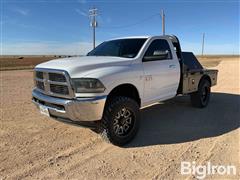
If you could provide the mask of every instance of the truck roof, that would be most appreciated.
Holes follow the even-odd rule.
[[[156,36],[152,35],[145,35],[141,36],[134,36],[120,37],[110,39],[110,40],[125,39],[138,39],[147,38],[145,39],[156,37],[160,37],[158,38],[163,37],[167,38],[165,37],[169,38],[171,36],[169,35],[157,35],[159,36],[155,35]]]
[[[109,39],[111,40],[124,39],[137,39],[148,38],[152,36],[129,36],[127,37],[120,37]]]

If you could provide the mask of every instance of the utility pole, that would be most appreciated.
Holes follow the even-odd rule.
[[[93,8],[89,10],[89,17],[91,18],[91,22],[90,25],[93,29],[93,50],[95,48],[95,44],[96,34],[96,30],[95,30],[97,26],[96,15],[97,17],[97,10],[98,12],[97,8]]]
[[[202,57],[204,53],[204,45],[205,37],[205,33],[203,33],[202,42]]]
[[[165,35],[165,17],[164,10],[161,11],[162,23],[162,34]]]

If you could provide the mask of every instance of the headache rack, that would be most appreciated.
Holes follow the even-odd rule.
[[[199,83],[203,76],[208,78],[209,82],[210,80],[210,85],[213,86],[217,84],[217,78],[218,70],[214,69],[204,69],[195,56],[192,52],[182,52],[181,48],[180,43],[177,37],[173,35],[166,35],[171,41],[173,45],[179,61],[181,72],[180,82],[178,87],[177,94],[187,94],[192,93],[197,91]]]
[[[36,68],[35,71],[35,87],[36,89],[44,94],[57,97],[68,98],[74,98],[75,95],[72,87],[71,84],[70,78],[67,72],[63,70],[45,69],[40,68]]]

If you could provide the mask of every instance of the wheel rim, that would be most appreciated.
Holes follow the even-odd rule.
[[[201,99],[203,103],[207,103],[209,95],[209,87],[208,86],[204,86],[202,92]]]
[[[128,134],[132,130],[134,123],[135,119],[133,113],[128,109],[124,107],[119,111],[118,112],[114,118],[113,124],[113,128],[114,132],[117,136],[124,136]]]

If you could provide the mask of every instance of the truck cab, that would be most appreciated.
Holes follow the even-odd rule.
[[[217,83],[217,70],[207,70],[203,68],[194,55],[190,52],[182,52],[178,38],[175,36],[165,35],[167,36],[145,36],[118,38],[106,41],[102,43],[83,57],[76,57],[54,60],[37,65],[34,71],[35,86],[32,92],[32,101],[39,109],[41,113],[61,121],[75,123],[92,128],[104,138],[116,145],[124,145],[133,139],[138,130],[140,122],[140,109],[157,102],[166,100],[174,97],[178,95],[190,95],[193,106],[202,108],[207,106],[210,98],[210,88]]]

